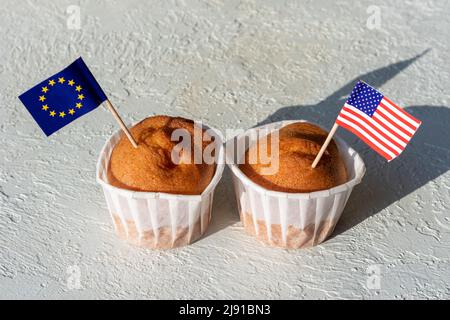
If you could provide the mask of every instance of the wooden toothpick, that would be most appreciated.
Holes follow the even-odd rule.
[[[318,153],[313,163],[312,164],[312,168],[315,168],[320,160],[322,156],[330,142],[333,136],[338,128],[338,126],[335,122],[334,124],[326,139]]]
[[[133,146],[135,148],[139,147],[128,129],[119,115],[109,100],[106,100],[106,104],[110,112],[111,112],[121,128],[123,130],[130,142]]]

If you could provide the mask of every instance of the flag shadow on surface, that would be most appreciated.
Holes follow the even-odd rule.
[[[361,155],[366,165],[366,173],[360,185],[355,187],[332,237],[344,232],[383,210],[397,201],[447,172],[450,168],[450,142],[447,125],[450,121],[450,108],[443,106],[416,105],[404,107],[406,111],[422,121],[422,125],[404,151],[398,158],[387,164],[385,160],[358,138],[346,130],[340,128],[336,134],[342,138]],[[314,105],[299,105],[283,107],[256,125],[258,126],[277,121],[305,119],[330,129],[353,87],[358,80],[362,80],[376,88],[381,86],[415,62],[430,50],[426,51],[410,59],[401,61],[364,74],[354,79],[322,101]],[[406,215],[416,214],[412,212],[402,212]]]

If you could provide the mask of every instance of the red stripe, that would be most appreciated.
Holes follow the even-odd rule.
[[[392,102],[392,101],[385,97],[384,96],[384,100],[385,100],[398,110],[404,114],[406,116],[418,124],[417,125],[418,127],[421,123],[421,121],[417,119],[405,111],[400,107]]]
[[[368,145],[378,153],[382,156],[389,161],[390,160],[393,158],[380,149],[369,140],[363,135],[360,132],[353,128],[340,121],[337,118],[336,122],[337,124],[346,129],[350,131],[361,139]]]
[[[380,104],[383,106],[383,110],[390,114],[391,116],[396,117],[394,118],[398,120],[397,121],[401,122],[410,128],[415,131],[416,129],[416,127],[404,119],[400,116],[398,115],[393,111],[389,109],[389,107],[384,104],[382,100]]]
[[[384,147],[390,151],[395,155],[398,156],[400,153],[391,147],[386,144],[375,135],[373,134],[369,131],[364,128],[364,127],[357,123],[352,119],[340,113],[339,116],[350,122],[354,123],[361,127],[362,127],[363,130],[365,134],[366,134],[375,140]]]
[[[405,148],[402,146],[397,142],[391,138],[382,131],[372,124],[370,120],[356,112],[349,108],[344,106],[344,110],[350,113],[365,123],[366,125],[374,130],[381,136],[397,147],[401,150]]]
[[[393,121],[388,117],[382,113],[378,111],[375,111],[374,115],[372,116],[373,120],[375,116],[377,116],[383,118],[383,121],[389,122],[391,124],[399,131],[403,133],[409,137],[412,137],[412,134],[404,129],[405,128],[400,127]]]
[[[393,135],[397,137],[398,139],[407,144],[409,141],[400,135],[395,131],[393,130],[389,127],[385,125],[385,123],[376,117],[372,117],[371,119],[376,122],[384,128],[384,130],[388,131]]]

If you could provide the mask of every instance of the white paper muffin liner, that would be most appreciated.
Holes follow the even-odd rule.
[[[142,192],[119,188],[109,184],[107,172],[112,151],[114,147],[124,134],[119,130],[111,136],[102,149],[97,164],[96,180],[102,187],[115,230],[118,236],[136,245],[149,248],[164,249],[172,248],[189,244],[200,238],[206,230],[210,221],[214,191],[221,178],[224,168],[224,150],[222,140],[215,130],[217,161],[215,173],[210,183],[201,195],[182,195],[154,192]]]
[[[351,148],[342,140],[335,136],[334,139],[345,163],[349,179],[346,183],[327,190],[308,193],[288,193],[268,190],[250,180],[239,168],[236,159],[243,159],[246,150],[260,138],[269,133],[295,122],[307,122],[303,120],[281,121],[251,129],[227,142],[226,147],[226,154],[227,162],[233,174],[233,180],[240,217],[246,231],[260,240],[269,245],[287,248],[300,248],[316,245],[324,241],[332,232],[344,209],[346,203],[353,189],[361,180],[365,172],[365,166],[363,161],[356,151]],[[245,143],[246,148],[240,148],[240,154],[235,153],[236,149],[234,146],[240,143]],[[259,130],[261,131],[261,137],[254,133]]]

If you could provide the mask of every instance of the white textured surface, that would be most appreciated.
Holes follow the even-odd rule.
[[[67,30],[65,8],[76,1],[19,1],[1,0],[0,101],[0,298],[397,298],[450,298],[450,143],[448,138],[450,118],[449,70],[450,52],[450,5],[448,1],[270,1],[80,1],[82,30]],[[269,121],[302,118],[329,127],[356,79],[363,78],[424,122],[412,143],[399,158],[388,164],[356,138],[340,129],[338,133],[363,156],[368,172],[350,198],[333,238],[318,247],[296,251],[265,248],[244,233],[239,222],[228,169],[218,188],[213,209],[213,220],[207,236],[190,247],[158,252],[134,248],[115,238],[101,189],[95,182],[95,164],[100,148],[117,126],[106,110],[98,109],[46,139],[17,98],[20,93],[70,63],[79,55],[83,56],[126,121],[131,123],[149,115],[163,113],[200,119],[217,128],[246,128]],[[381,10],[381,30],[370,30],[366,27],[367,7],[377,3]],[[372,291],[366,287],[367,267],[378,264],[381,271],[381,289]],[[74,290],[67,287],[68,267],[80,267],[82,289]],[[432,49],[420,58],[410,59],[427,49]]]

